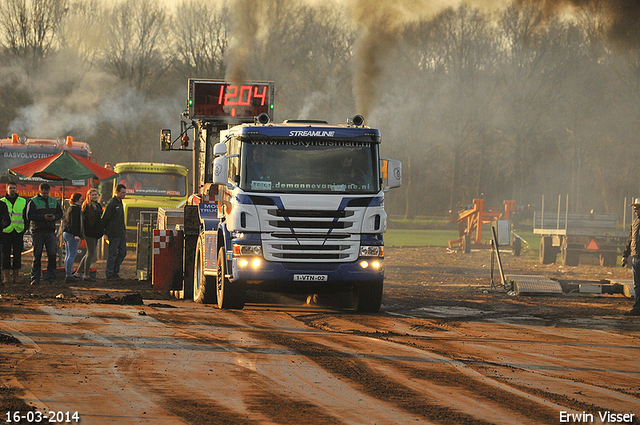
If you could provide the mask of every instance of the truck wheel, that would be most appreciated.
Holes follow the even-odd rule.
[[[226,257],[225,250],[222,246],[218,252],[217,263],[217,275],[216,279],[217,297],[217,301],[219,309],[242,309],[245,303],[246,287],[246,283],[238,282],[231,283],[226,276],[227,272],[226,267]]]
[[[539,260],[541,264],[548,264],[555,263],[556,259],[557,252],[552,245],[551,237],[543,236],[540,241]]]
[[[513,255],[516,256],[520,256],[522,248],[522,241],[520,238],[516,237],[515,236],[513,243]]]
[[[471,252],[471,239],[469,234],[465,234],[463,237],[462,244],[462,252],[465,254],[467,254]]]
[[[570,249],[565,245],[564,244],[561,251],[562,257],[562,263],[563,265],[572,266],[577,266],[579,263],[579,252]]]
[[[379,311],[381,304],[383,289],[383,281],[375,282],[365,282],[357,284],[355,291],[355,308],[358,313],[376,313]]]
[[[197,245],[194,265],[193,284],[193,300],[196,302],[206,304],[213,304],[217,303],[216,284],[215,278],[211,276],[206,276],[204,272],[205,266],[204,251],[202,247],[202,240],[199,240]]]

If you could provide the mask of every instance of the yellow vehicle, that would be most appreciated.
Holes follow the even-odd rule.
[[[181,165],[161,163],[135,162],[122,162],[115,165],[113,170],[119,174],[114,185],[114,195],[116,186],[121,183],[127,187],[127,194],[123,202],[125,211],[127,234],[127,247],[135,247],[137,240],[137,227],[140,220],[140,213],[144,211],[157,212],[157,208],[173,208],[182,207],[188,198],[187,191],[187,183],[188,169]]]

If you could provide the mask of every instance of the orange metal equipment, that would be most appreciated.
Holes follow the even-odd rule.
[[[456,246],[460,246],[463,252],[468,253],[471,248],[486,248],[490,245],[482,242],[482,224],[490,224],[496,220],[509,220],[514,210],[516,200],[505,200],[503,206],[493,206],[485,205],[483,199],[472,199],[474,203],[457,212],[457,217],[452,213],[451,221],[459,223],[459,238],[448,242],[449,248],[452,249]],[[486,239],[491,239],[491,235]]]

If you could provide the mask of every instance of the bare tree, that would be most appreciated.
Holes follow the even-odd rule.
[[[165,73],[168,67],[167,60],[167,45],[168,19],[164,7],[156,0],[127,0],[113,7],[108,17],[107,42],[103,52],[103,58],[105,67],[127,85],[149,95],[156,88],[160,77]]]
[[[479,178],[483,166],[486,162],[483,157],[487,151],[487,143],[492,140],[486,135],[494,114],[493,100],[496,50],[493,32],[488,15],[478,9],[474,9],[467,6],[461,6],[456,9],[448,9],[436,17],[431,24],[430,38],[427,46],[423,40],[422,66],[432,70],[440,89],[432,101],[437,99],[439,106],[436,114],[441,131],[441,142],[447,145],[451,154],[450,194],[449,205],[450,210],[460,203],[466,203],[470,197],[479,197],[482,190],[482,184]]]
[[[225,56],[229,42],[229,18],[227,9],[213,7],[203,0],[189,0],[181,3],[176,10],[175,22],[171,30],[172,37],[174,42],[173,46],[174,64],[181,78],[185,79],[193,77],[223,78],[225,69]]]
[[[582,43],[575,47],[580,61],[574,61],[573,71],[564,97],[573,101],[572,106],[566,109],[566,114],[572,117],[571,137],[582,152],[582,172],[574,180],[575,184],[572,189],[587,208],[602,208],[608,212],[620,212],[621,200],[626,196],[635,196],[638,189],[637,182],[628,176],[635,174],[640,155],[634,147],[640,143],[640,75],[637,28],[635,34],[621,31],[619,9],[612,10],[610,3],[602,0],[591,0],[578,10],[576,29],[581,37]],[[628,24],[635,17],[631,15],[626,20]]]
[[[60,31],[60,48],[69,50],[82,61],[89,65],[97,65],[100,52],[104,50],[105,46],[105,39],[103,35],[105,33],[106,21],[105,16],[107,12],[101,0],[76,0],[70,2],[67,14]]]
[[[353,116],[353,101],[344,94],[350,94],[350,62],[354,38],[353,33],[346,28],[346,19],[340,10],[319,7],[311,7],[301,2],[286,0],[269,0],[261,3],[263,13],[259,16],[235,17],[235,26],[242,28],[242,22],[250,22],[258,26],[248,33],[254,34],[254,40],[244,40],[251,49],[250,55],[244,50],[240,56],[234,58],[234,71],[255,79],[270,79],[276,81],[276,113],[283,118],[309,117],[345,120],[345,109]],[[236,54],[237,50],[228,49],[228,56]]]
[[[500,63],[502,84],[500,85],[501,105],[501,113],[504,124],[501,128],[505,151],[511,154],[510,164],[511,168],[510,177],[512,199],[521,200],[525,195],[525,188],[534,175],[533,171],[538,163],[544,160],[544,152],[550,152],[545,145],[549,139],[546,134],[552,126],[547,121],[559,98],[561,85],[566,72],[571,72],[568,68],[559,66],[554,60],[558,59],[562,62],[562,57],[553,56],[554,48],[554,37],[560,37],[561,25],[557,20],[546,21],[541,6],[534,2],[524,2],[524,4],[512,5],[503,14],[500,21],[500,38],[502,42]]]
[[[349,96],[352,92],[353,51],[356,39],[355,33],[347,24],[347,18],[342,10],[318,7],[302,9],[300,12],[303,16],[296,31],[280,35],[287,41],[288,47],[286,53],[282,55],[282,67],[289,75],[288,79],[293,84],[281,93],[287,100],[295,105],[290,114],[295,114],[297,110],[307,114],[301,118],[313,117],[325,119],[335,122],[343,122],[346,118],[365,111],[356,111],[355,99]],[[272,54],[274,45],[263,54]]]
[[[57,46],[60,26],[68,8],[68,0],[1,0],[0,5],[0,14],[3,18],[0,22],[2,30],[2,45],[14,55],[27,60],[34,66],[44,58]]]

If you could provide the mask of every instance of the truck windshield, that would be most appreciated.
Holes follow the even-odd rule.
[[[182,197],[186,195],[186,177],[176,173],[147,173],[122,171],[116,180],[116,184],[124,184],[127,189],[127,195],[156,196],[173,196]]]
[[[269,140],[243,143],[242,153],[241,188],[247,191],[274,192],[328,193],[375,193],[379,192],[378,143],[325,140],[294,139],[283,141]]]

